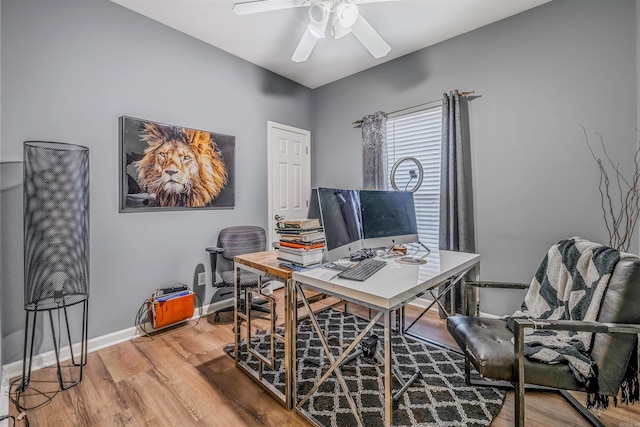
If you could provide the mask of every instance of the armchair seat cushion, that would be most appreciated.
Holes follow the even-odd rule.
[[[507,322],[501,319],[463,316],[450,316],[447,320],[447,327],[450,333],[461,349],[470,356],[470,361],[481,376],[495,380],[514,381],[515,359],[512,339],[514,334],[507,326]],[[584,390],[583,386],[579,383],[568,364],[553,365],[530,360],[525,358],[525,383],[544,385],[550,387],[575,390]]]

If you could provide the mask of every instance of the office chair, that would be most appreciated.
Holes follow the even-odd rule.
[[[256,226],[234,226],[223,229],[218,235],[217,246],[205,248],[210,256],[213,286],[221,288],[229,288],[228,292],[221,291],[218,296],[234,295],[235,280],[234,257],[243,254],[266,251],[266,233],[263,228]],[[249,287],[258,287],[260,275],[243,271],[240,277],[240,285],[242,289]],[[265,301],[258,301],[251,304],[251,310],[269,313],[272,311],[260,305]],[[214,321],[218,322],[220,318],[220,313],[234,311],[234,305],[214,311]],[[240,310],[246,310],[244,299],[240,305]],[[216,270],[221,278],[222,282],[216,282]]]

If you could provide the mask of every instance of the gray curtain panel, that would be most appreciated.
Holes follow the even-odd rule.
[[[475,252],[471,176],[471,167],[468,116],[468,100],[456,90],[443,95],[441,173],[439,243],[440,249],[467,252]],[[464,280],[455,286],[453,290],[444,297],[445,306],[450,313],[461,312],[464,284]]]
[[[386,188],[386,123],[387,119],[385,113],[379,111],[373,114],[364,116],[359,126],[362,131],[362,155],[363,163],[362,167],[363,179],[363,189],[368,189],[377,190]]]

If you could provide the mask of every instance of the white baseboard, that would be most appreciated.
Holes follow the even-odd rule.
[[[7,376],[4,368],[0,367],[0,415],[5,415],[9,414],[9,379]],[[0,422],[0,427],[9,427],[9,420],[7,419]]]
[[[98,337],[88,340],[87,352],[91,352],[132,339],[140,334],[136,327],[131,327],[126,329]],[[55,353],[53,350],[33,356],[32,363],[32,371],[38,370],[56,363]],[[7,376],[8,380],[22,375],[22,360],[4,365],[3,368]],[[70,346],[67,346],[60,349],[60,361],[65,361],[71,358]],[[75,355],[79,354],[81,347],[81,343],[76,343],[72,346]]]

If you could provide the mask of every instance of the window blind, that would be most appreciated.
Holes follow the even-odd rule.
[[[396,162],[404,157],[414,157],[422,164],[424,175],[422,186],[414,193],[414,198],[420,242],[436,250],[439,246],[439,219],[441,144],[441,132],[442,112],[441,105],[431,108],[394,117],[388,118],[386,127],[387,135],[387,176],[390,177],[391,169]],[[396,169],[396,186],[401,190],[414,188],[417,178],[410,179],[410,173],[412,169],[418,172],[414,162],[405,161]],[[389,177],[387,184],[387,188],[392,188]]]

